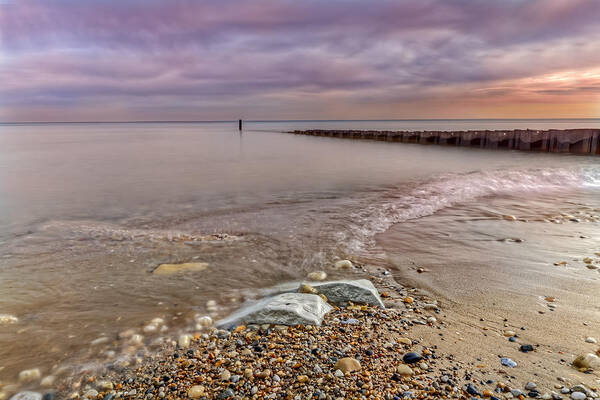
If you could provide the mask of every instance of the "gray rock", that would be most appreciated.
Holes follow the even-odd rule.
[[[331,303],[338,304],[344,304],[350,302],[361,304],[366,304],[373,305],[385,308],[377,290],[369,280],[363,279],[359,280],[346,280],[323,282],[309,282],[309,285],[316,289],[320,294],[324,294]]]
[[[260,324],[289,325],[320,325],[325,314],[333,309],[321,297],[312,294],[292,293],[284,293],[276,296],[264,299],[246,307],[244,307],[225,319],[218,321],[216,325],[221,328],[228,328],[245,323]]]
[[[533,382],[528,382],[525,387],[525,389],[530,391],[534,389],[536,389],[537,385]]]
[[[42,400],[42,394],[40,393],[28,391],[23,391],[25,392],[20,392],[11,397],[10,400]]]
[[[573,392],[571,395],[571,399],[576,400],[585,400],[587,396],[586,395],[585,393],[579,392]]]

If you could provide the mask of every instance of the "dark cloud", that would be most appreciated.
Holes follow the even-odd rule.
[[[480,97],[484,95],[503,101],[524,91],[507,83],[563,71],[589,70],[600,66],[600,2],[584,0],[451,0],[385,1],[331,0],[327,1],[225,0],[203,1],[113,0],[21,0],[0,4],[1,81],[0,118],[25,115],[27,106],[34,105],[70,114],[69,107],[101,107],[107,100],[121,106],[124,116],[131,109],[143,117],[145,108],[154,115],[157,108],[188,110],[192,105],[206,111],[206,117],[219,106],[237,113],[246,101],[262,105],[260,117],[277,118],[277,112],[300,113],[335,102],[350,113],[367,104],[378,105],[462,96]],[[527,92],[546,97],[596,93],[594,77],[567,87],[535,87]]]

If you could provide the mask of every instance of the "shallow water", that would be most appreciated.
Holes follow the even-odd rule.
[[[370,263],[398,262],[398,252],[429,254],[454,258],[463,253],[475,258],[489,247],[479,239],[488,237],[501,254],[512,254],[513,244],[495,240],[519,235],[519,231],[502,233],[503,222],[502,214],[523,215],[538,222],[513,224],[540,224],[551,231],[577,225],[598,244],[600,169],[597,158],[565,155],[465,149],[290,135],[281,131],[308,128],[389,129],[467,129],[599,127],[600,121],[415,121],[247,122],[241,135],[233,123],[40,124],[0,125],[0,313],[18,317],[18,322],[0,324],[0,381],[13,382],[20,369],[40,367],[44,376],[64,365],[92,367],[144,350],[145,346],[133,347],[116,340],[116,334],[130,328],[138,329],[148,347],[158,337],[171,336],[193,325],[194,315],[209,313],[208,300],[216,300],[218,318],[275,283],[303,278],[308,271],[327,268],[336,255]],[[150,273],[160,262],[209,262],[207,271],[163,277]],[[575,233],[555,239],[562,246],[534,249],[527,255],[534,261],[562,258],[560,252],[582,243]],[[540,221],[584,211],[581,223],[555,224]],[[143,332],[142,328],[157,316],[165,319],[163,332]],[[195,239],[214,233],[229,233],[231,239],[203,241]],[[504,279],[517,279],[518,273],[506,266]],[[375,235],[384,233],[378,244]]]

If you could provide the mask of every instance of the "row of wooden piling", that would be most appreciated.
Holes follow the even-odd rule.
[[[316,130],[297,130],[290,133],[307,135],[384,141],[421,144],[429,144],[470,147],[488,149],[498,149],[561,153],[568,153],[590,155],[600,155],[600,129],[534,130],[486,130],[454,131],[394,131],[338,130]]]

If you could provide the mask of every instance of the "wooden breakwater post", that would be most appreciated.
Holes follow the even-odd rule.
[[[586,155],[600,155],[600,129],[533,130],[494,130],[450,131],[389,131],[357,130],[330,130],[314,129],[312,130],[297,130],[289,133],[316,136],[373,140],[419,144],[425,145],[432,144],[446,146],[457,146],[490,149],[579,154]]]
[[[239,131],[242,131],[242,119],[239,119],[238,122]]]

